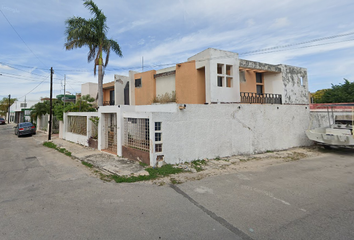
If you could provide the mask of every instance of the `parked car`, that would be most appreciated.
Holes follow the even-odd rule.
[[[2,124],[6,124],[6,122],[4,118],[0,118],[0,126]]]
[[[17,135],[19,137],[25,135],[31,135],[36,134],[36,129],[34,125],[32,123],[28,122],[23,122],[25,123],[20,123],[16,126],[14,127],[15,129],[15,135]]]

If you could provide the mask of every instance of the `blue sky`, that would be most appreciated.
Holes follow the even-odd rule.
[[[164,68],[166,64],[184,62],[189,57],[207,48],[214,48],[241,53],[239,58],[274,64],[286,64],[308,68],[308,72],[310,92],[329,87],[333,84],[343,83],[343,77],[354,82],[354,24],[352,15],[354,10],[354,1],[350,0],[233,0],[133,0],[129,1],[98,0],[94,1],[107,17],[108,37],[114,39],[120,44],[124,57],[120,58],[112,53],[103,82],[113,81],[113,74],[128,74],[128,69],[141,71],[141,58],[144,57],[144,70]],[[90,14],[80,1],[58,0],[35,0],[31,1],[17,0],[0,3],[0,81],[0,98],[6,97],[9,93],[13,97],[30,100],[37,100],[41,97],[49,97],[49,83],[50,67],[54,67],[54,96],[63,93],[63,79],[65,73],[67,80],[67,91],[78,94],[81,90],[81,84],[87,82],[97,82],[97,78],[93,74],[93,62],[87,63],[87,48],[66,51],[64,47],[65,39],[65,20],[74,16],[89,18]],[[292,44],[292,47],[280,48],[276,51],[260,52],[253,54],[241,54],[247,52]],[[309,43],[296,45],[296,44],[310,41]],[[315,39],[323,40],[310,42]]]

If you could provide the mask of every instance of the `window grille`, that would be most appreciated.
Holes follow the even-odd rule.
[[[149,119],[139,118],[124,118],[124,145],[130,147],[138,149],[145,151],[149,151],[150,149],[150,138],[149,123]]]

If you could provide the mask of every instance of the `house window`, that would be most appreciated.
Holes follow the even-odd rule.
[[[232,74],[232,65],[226,65],[226,75],[231,76]]]
[[[262,73],[256,73],[256,83],[263,83],[262,77]]]
[[[155,131],[161,131],[161,122],[155,122]]]
[[[223,85],[223,77],[219,76],[217,78],[217,85],[218,87],[222,87]]]
[[[223,72],[224,64],[217,64],[217,74],[223,74]]]
[[[232,79],[233,73],[233,66],[231,65],[227,65],[218,63],[217,66],[217,86],[220,87],[226,87],[230,88],[232,87],[233,77]]]
[[[258,85],[256,86],[257,88],[257,93],[258,95],[262,95],[263,93],[263,85]]]
[[[162,152],[162,144],[155,144],[155,152]]]
[[[138,88],[142,87],[141,78],[137,79],[135,79],[135,87]]]
[[[232,77],[227,77],[226,80],[227,80],[226,83],[226,87],[232,87]]]
[[[27,103],[22,103],[21,102],[20,107],[23,108],[27,107]]]
[[[160,142],[162,138],[161,139],[162,133],[158,132],[159,133],[155,133],[155,140],[156,142]]]

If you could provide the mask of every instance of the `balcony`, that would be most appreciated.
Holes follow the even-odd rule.
[[[240,93],[241,99],[241,103],[248,103],[267,104],[282,104],[282,95],[280,94],[274,94],[266,93],[260,94],[248,92],[242,92]]]
[[[110,101],[105,101],[103,102],[103,106],[114,105],[115,104],[114,100]]]

